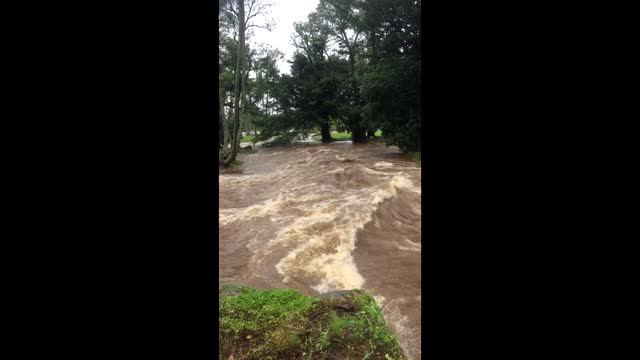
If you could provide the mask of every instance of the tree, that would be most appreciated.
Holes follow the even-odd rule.
[[[264,27],[269,28],[269,23],[261,25],[250,21],[260,14],[264,14],[271,4],[261,0],[240,0],[234,1],[230,0],[223,3],[220,8],[224,13],[224,17],[232,26],[236,48],[235,69],[233,75],[233,84],[232,103],[229,116],[224,116],[225,95],[220,96],[221,118],[227,122],[225,127],[223,123],[224,135],[224,141],[219,161],[228,167],[235,159],[239,148],[241,137],[241,126],[243,114],[247,106],[247,85],[249,70],[249,52],[246,45],[247,28],[256,27]],[[220,93],[224,92],[219,88]]]
[[[356,58],[363,41],[363,29],[359,24],[361,23],[360,16],[356,8],[356,0],[321,0],[318,9],[320,15],[327,23],[330,30],[329,33],[336,41],[340,49],[338,53],[343,55],[347,55],[349,66],[348,83],[347,81],[348,89],[344,93],[343,101],[339,108],[339,112],[351,130],[353,142],[356,143],[366,141],[365,129],[366,125],[361,115],[362,100],[360,88],[360,82],[356,70]]]
[[[250,70],[254,77],[247,80],[247,108],[245,111],[249,116],[250,120],[245,122],[246,130],[252,129],[255,135],[264,122],[268,121],[275,107],[274,100],[275,87],[279,78],[279,72],[276,61],[284,56],[279,50],[269,48],[265,46],[258,46],[252,53],[250,60]]]
[[[367,60],[363,73],[362,91],[365,102],[363,114],[371,125],[383,130],[388,145],[396,145],[406,152],[420,151],[421,141],[420,137],[421,129],[420,68],[421,60],[420,43],[421,31],[420,14],[421,0],[371,0],[358,3],[362,19],[361,24],[367,38],[365,53]]]
[[[264,48],[249,49],[248,45],[241,46],[241,30],[238,24],[238,5],[233,1],[228,22],[235,24],[227,27],[226,38],[221,38],[220,111],[224,132],[224,151],[227,156],[239,145],[239,130],[260,130],[260,140],[279,134],[284,141],[320,127],[323,142],[331,142],[330,125],[351,130],[353,142],[363,142],[379,128],[383,131],[387,145],[395,145],[408,152],[419,151],[421,144],[420,134],[421,122],[420,76],[421,50],[420,0],[321,0],[315,12],[310,13],[306,21],[294,24],[293,44],[298,48],[291,62],[291,75],[279,76],[276,63],[281,54]],[[244,0],[243,4],[248,9],[245,22],[256,15],[257,1]],[[254,25],[248,23],[244,30]]]
[[[323,100],[317,97],[320,90],[317,86],[322,76],[321,71],[327,52],[329,33],[329,29],[323,18],[318,14],[314,12],[308,15],[308,21],[294,23],[295,32],[291,42],[299,49],[291,63],[292,87],[293,93],[287,94],[295,99],[293,107],[298,111],[298,116],[306,123],[319,123],[321,130],[322,142],[331,142],[328,114],[326,110],[319,107]]]

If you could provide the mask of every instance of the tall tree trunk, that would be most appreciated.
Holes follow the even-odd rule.
[[[364,128],[362,127],[356,127],[352,129],[352,142],[355,143],[362,143],[366,142],[366,132]]]
[[[225,157],[224,162],[225,166],[229,166],[236,158],[240,141],[240,117],[241,113],[240,104],[240,99],[242,95],[241,86],[241,82],[243,82],[244,78],[243,74],[245,58],[245,21],[244,0],[237,0],[238,10],[238,44],[237,57],[234,81],[234,109],[233,120],[231,125],[230,144],[229,154]]]
[[[248,96],[246,89],[249,72],[248,70],[246,72],[246,76],[244,76],[241,83],[240,100],[240,110],[239,119],[240,117],[239,123],[243,126],[238,129],[239,134],[237,139],[238,139],[237,143],[238,149],[242,138],[242,129],[247,129],[247,125],[246,120],[244,115],[249,94]],[[243,69],[248,69],[250,69],[245,60],[243,63]]]
[[[219,144],[221,148],[224,144],[225,142],[224,133],[224,125],[225,121],[224,104],[223,90],[221,86],[219,89]]]
[[[360,96],[359,96],[357,84],[355,76],[355,49],[351,46],[348,47],[349,57],[349,65],[350,73],[351,87],[353,102],[352,106],[358,106]],[[362,120],[359,114],[353,114],[351,119],[352,129],[352,143],[365,143],[367,140],[367,138],[365,130],[362,126]]]
[[[224,146],[225,152],[229,148],[231,133],[231,124],[233,117],[234,110],[231,103],[230,102],[227,105],[229,109],[227,114],[224,118],[223,129],[224,127]],[[225,91],[224,96],[225,101],[227,100],[228,96],[226,92]]]
[[[378,35],[375,30],[372,29],[369,33],[367,42],[369,49],[369,63],[368,65],[369,71],[373,70],[376,68],[378,60]],[[373,123],[373,124],[377,123],[378,118],[378,114],[374,110],[370,99],[362,99],[366,102],[371,106],[368,106],[369,110],[367,115],[367,119],[369,124]],[[375,136],[375,129],[371,135]]]
[[[322,123],[321,128],[322,143],[327,143],[331,142],[331,140],[330,125],[328,119],[327,121]]]

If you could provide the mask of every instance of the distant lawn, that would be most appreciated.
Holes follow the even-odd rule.
[[[256,137],[249,135],[248,136],[244,136],[241,140],[241,142],[254,142],[254,138]]]
[[[336,141],[340,140],[344,141],[345,140],[351,140],[352,137],[350,133],[342,132],[344,133],[332,133],[331,136],[332,140],[336,140]],[[317,141],[321,141],[322,137],[321,135],[317,135],[312,137],[312,140]]]
[[[331,135],[332,139],[337,140],[348,140],[352,138],[352,136],[350,133],[344,132],[340,132],[342,133],[332,133]]]
[[[339,141],[349,140],[353,139],[351,133],[344,132],[341,132],[337,133],[332,133],[331,136],[332,140]],[[312,137],[312,140],[317,141],[321,141],[321,135],[316,135]],[[376,138],[377,137],[381,137],[383,131],[379,130],[378,129],[375,133]]]

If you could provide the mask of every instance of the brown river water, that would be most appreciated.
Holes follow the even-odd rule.
[[[261,288],[294,288],[308,295],[355,288],[364,289],[373,294],[383,309],[385,317],[409,359],[420,359],[421,321],[421,167],[401,156],[397,149],[379,144],[333,144],[328,145],[312,144],[299,144],[282,147],[262,149],[253,154],[240,154],[237,159],[244,162],[241,167],[219,170],[219,266],[221,283],[236,283]]]

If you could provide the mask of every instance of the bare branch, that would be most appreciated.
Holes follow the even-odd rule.
[[[250,0],[248,6],[248,10],[246,13],[246,19],[245,24],[247,23],[248,19],[254,16],[256,16],[252,13],[253,9],[253,6],[256,4],[257,0]]]
[[[259,28],[269,30],[273,29],[272,28],[269,24],[263,25],[253,24],[251,24],[246,26],[246,29],[253,28]]]
[[[266,12],[269,7],[273,5],[272,3],[268,3],[261,0],[252,0],[250,3],[249,11],[248,11],[245,22],[245,26],[249,26],[249,20],[256,17],[257,15],[261,14],[264,16],[266,21]]]
[[[351,47],[348,36],[347,37],[346,33],[344,29],[341,29],[340,33],[342,36],[341,40],[343,41],[346,47],[350,50],[351,50]]]
[[[258,15],[260,13],[256,13],[254,14],[249,15],[251,16],[247,16],[245,23],[246,24],[248,24],[250,19],[251,19]]]
[[[233,2],[227,2],[226,7],[227,8],[222,8],[225,10],[233,14],[237,17],[238,17],[238,12],[235,8]]]

